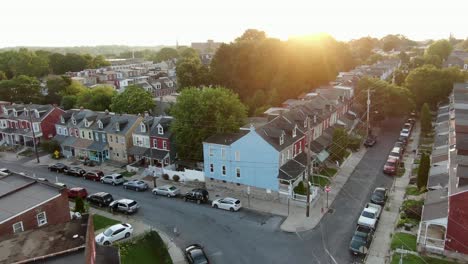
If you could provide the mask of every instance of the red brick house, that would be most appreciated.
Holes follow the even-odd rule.
[[[17,233],[45,226],[63,223],[70,221],[70,214],[68,197],[65,189],[48,182],[44,182],[25,176],[17,174],[11,174],[11,175],[0,177],[0,237]]]
[[[56,133],[55,125],[59,120],[64,111],[56,106],[52,105],[41,105],[31,104],[27,105],[23,104],[15,104],[11,105],[2,105],[2,112],[0,115],[0,138],[4,140],[9,146],[18,145],[33,146],[33,137],[38,144],[41,140],[47,140],[53,138]]]

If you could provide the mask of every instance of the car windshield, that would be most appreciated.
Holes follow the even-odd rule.
[[[372,218],[372,220],[375,216],[375,214],[367,211],[365,211],[362,213],[362,217],[363,216],[367,218]]]
[[[235,204],[240,204],[240,202],[241,201],[237,200],[236,199]]]
[[[197,249],[191,251],[191,255],[194,261],[194,263],[199,264],[207,264],[208,262],[205,256],[201,250]]]
[[[394,166],[395,164],[395,162],[391,162],[387,161],[388,162],[384,165],[387,166]]]
[[[173,191],[177,189],[176,187],[172,186],[168,188],[169,190]]]
[[[135,201],[133,201],[129,203],[128,206],[131,207],[137,204]]]
[[[361,246],[363,246],[365,244],[365,240],[361,237],[357,236],[354,236],[352,239],[350,247],[355,250],[359,251]]]
[[[118,176],[116,176],[115,179],[122,179],[122,176],[120,175]]]
[[[110,236],[113,232],[114,231],[110,228],[107,229],[102,233],[106,236]]]

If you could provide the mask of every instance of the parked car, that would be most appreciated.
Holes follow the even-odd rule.
[[[136,201],[128,199],[121,199],[119,200],[115,200],[110,203],[109,206],[111,212],[120,212],[128,214],[133,213],[134,213],[138,210],[139,206]]]
[[[179,195],[180,194],[180,190],[176,187],[172,185],[165,185],[163,186],[157,187],[152,190],[152,193],[156,195],[163,195],[169,197],[175,197]]]
[[[411,124],[414,125],[416,121],[414,118],[409,118],[406,122]]]
[[[364,146],[369,147],[371,147],[375,145],[377,141],[376,142],[377,137],[373,135],[369,135],[364,142]]]
[[[9,169],[5,168],[1,168],[0,171],[0,175],[3,176],[7,176],[11,174],[11,171]]]
[[[122,175],[117,173],[113,173],[115,174],[106,175],[100,179],[101,183],[105,183],[115,185],[122,184],[124,183],[124,179]]]
[[[87,201],[91,204],[92,204],[96,205],[100,207],[107,206],[113,201],[114,201],[113,197],[111,194],[104,192],[99,192],[90,195],[87,197]]]
[[[56,164],[52,164],[48,166],[49,171],[62,172],[64,172],[67,168],[68,170],[68,166],[62,163],[54,163]]]
[[[412,125],[411,123],[406,122],[403,127],[403,129],[409,129],[407,130],[411,131],[413,126]]]
[[[218,208],[231,211],[231,212],[238,211],[242,206],[240,200],[236,199],[237,198],[225,197],[227,198],[223,198],[215,200],[212,203],[212,207],[214,208]]]
[[[405,137],[409,137],[410,135],[410,130],[406,128],[403,128],[400,133],[400,136]]]
[[[398,142],[401,142],[405,145],[407,145],[408,141],[408,137],[400,136],[399,135]]]
[[[354,255],[366,255],[370,246],[373,236],[373,232],[372,228],[358,225],[355,231],[351,241],[349,249]]]
[[[373,229],[375,229],[377,224],[377,222],[381,212],[381,206],[376,204],[368,203],[364,209],[363,210],[358,220],[358,225],[367,226]]]
[[[400,160],[401,158],[402,153],[401,148],[395,147],[394,147],[390,153],[388,158],[394,158]]]
[[[198,244],[194,244],[189,246],[185,249],[185,255],[187,260],[189,264],[209,264],[209,261],[206,255],[203,250],[203,247]]]
[[[379,205],[384,206],[385,203],[387,199],[387,189],[382,187],[379,187],[375,189],[371,196],[371,200],[370,198],[371,203]]]
[[[406,146],[407,145],[402,142],[397,141],[394,145],[394,147],[396,147],[400,148],[402,153],[405,151]]]
[[[54,184],[61,187],[66,188],[67,188],[67,185],[63,183],[59,182],[55,182]],[[47,179],[43,178],[38,178],[40,179],[44,179],[44,181],[49,181]]]
[[[68,198],[73,199],[77,197],[83,198],[84,199],[86,198],[88,194],[86,189],[81,187],[74,187],[69,189],[68,190]]]
[[[96,243],[100,245],[110,245],[114,242],[118,240],[130,237],[133,232],[133,228],[130,224],[126,223],[122,224],[117,224],[112,226],[108,228],[103,232],[97,235],[95,239]]]
[[[129,189],[137,191],[144,191],[148,189],[148,184],[143,181],[139,180],[132,180],[124,183],[123,186],[125,189]]]
[[[208,191],[204,189],[198,188],[199,189],[194,189],[184,195],[184,201],[190,200],[195,201],[199,204],[202,203],[207,203],[209,200],[209,196]]]
[[[83,164],[86,166],[93,167],[97,165],[98,163],[96,161],[88,159],[87,159],[85,160],[84,160]]]
[[[76,167],[69,167],[63,170],[65,174],[80,177],[81,177],[87,172],[83,169],[75,166]]]
[[[398,169],[399,162],[398,159],[394,158],[389,158],[385,164],[383,170],[384,173],[389,175],[393,175],[397,173]]]
[[[94,170],[90,171],[85,174],[84,175],[84,179],[96,181],[100,181],[104,174],[102,171],[97,170]]]

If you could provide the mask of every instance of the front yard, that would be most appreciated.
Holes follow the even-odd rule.
[[[405,233],[395,233],[392,238],[391,247],[392,250],[396,250],[397,248],[402,249],[410,250],[412,251],[416,251],[416,243],[417,237],[414,235],[409,234]]]
[[[144,264],[173,264],[169,254],[167,247],[164,243],[159,235],[156,231],[149,231],[142,236],[134,238],[130,241],[121,243],[118,244],[120,251],[122,264],[131,264],[135,263]]]
[[[403,263],[406,264],[456,264],[457,262],[450,261],[442,259],[423,256],[419,256],[410,254],[406,254],[403,258]],[[399,264],[401,255],[397,253],[393,253],[391,264]]]
[[[97,214],[93,214],[93,218],[94,230],[98,230],[120,223],[119,221]]]

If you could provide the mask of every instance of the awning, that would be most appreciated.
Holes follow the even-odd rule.
[[[161,161],[165,159],[169,154],[169,151],[154,149],[147,149],[145,153],[145,157],[151,157],[152,159],[156,159]]]
[[[286,180],[292,180],[296,179],[301,176],[302,176],[306,169],[306,167],[293,159],[291,159],[282,166],[280,167],[280,171],[278,177],[278,178]]]
[[[329,152],[325,151],[327,150],[322,150],[321,152],[317,154],[317,159],[318,161],[323,162],[329,157]]]
[[[128,150],[128,154],[131,155],[143,156],[148,149],[143,147],[137,146],[133,146]]]
[[[76,140],[73,145],[74,148],[83,149],[88,149],[88,147],[94,142],[89,140],[78,138],[76,138]]]
[[[78,138],[70,136],[66,138],[61,144],[64,146],[69,146],[73,147],[74,144],[77,139]]]
[[[96,151],[101,152],[106,149],[108,148],[108,147],[107,143],[99,142],[94,142],[89,146],[88,147],[89,150],[93,150]]]

